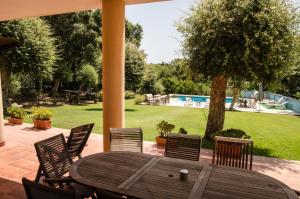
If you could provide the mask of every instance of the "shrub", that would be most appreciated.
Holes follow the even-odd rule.
[[[176,92],[182,94],[187,94],[192,95],[197,94],[196,91],[197,93],[197,88],[196,88],[197,86],[193,81],[189,80],[183,80],[185,81],[180,81],[180,82],[177,87]]]
[[[125,99],[134,99],[135,97],[135,92],[131,91],[125,91]]]
[[[22,85],[19,79],[16,75],[11,75],[11,76],[8,86],[8,97],[12,97],[10,98],[14,97],[19,94],[21,89]]]
[[[84,64],[80,70],[79,70],[77,75],[76,80],[80,85],[81,88],[85,87],[86,89],[90,89],[96,87],[97,83],[98,85],[99,78],[98,74],[96,70],[92,65],[86,64],[85,65]]]
[[[300,92],[297,92],[296,95],[296,97],[299,101],[300,99]]]
[[[143,95],[135,95],[135,104],[140,104],[145,101],[145,96]]]
[[[53,114],[50,110],[43,108],[39,108],[35,107],[33,108],[32,117],[36,120],[50,120],[53,115]]]
[[[236,138],[244,139],[248,139],[252,138],[244,131],[239,129],[225,129],[227,130],[220,131],[212,134],[211,137],[213,140],[215,136],[229,137]]]
[[[166,138],[171,131],[175,128],[175,125],[169,123],[163,120],[164,121],[162,121],[156,125],[157,129],[159,133],[159,136],[162,138]]]
[[[9,114],[10,117],[13,118],[22,119],[24,118],[26,114],[24,109],[19,107],[13,106],[11,108],[10,106],[7,110]]]
[[[180,128],[178,132],[180,134],[188,134],[188,133],[184,128]]]
[[[165,93],[168,94],[176,93],[176,89],[179,83],[179,81],[177,79],[173,78],[166,78],[162,81],[162,85],[163,85],[165,89]]]
[[[164,92],[164,88],[161,82],[159,81],[155,83],[154,88],[155,93],[159,94],[163,94]]]

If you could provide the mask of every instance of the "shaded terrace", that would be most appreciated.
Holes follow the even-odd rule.
[[[1,148],[0,149],[0,157],[1,161],[0,170],[0,197],[2,196],[8,199],[14,197],[16,193],[20,199],[22,196],[22,187],[20,184],[22,177],[26,177],[32,180],[34,180],[38,166],[38,162],[33,144],[38,141],[55,135],[60,133],[69,134],[69,130],[66,129],[52,128],[47,131],[34,129],[31,124],[24,124],[20,126],[12,126],[6,125],[4,129],[6,133],[6,146]],[[300,161],[290,161],[273,158],[254,156],[253,170],[269,175],[285,183],[295,189],[300,189]],[[102,145],[103,135],[91,134],[88,144],[83,153],[84,156],[102,151]],[[156,155],[163,155],[165,149],[158,149],[154,142],[144,141],[144,152]],[[211,164],[212,154],[212,150],[201,149],[201,159]]]

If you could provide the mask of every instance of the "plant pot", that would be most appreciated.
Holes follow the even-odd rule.
[[[9,119],[8,117],[8,123],[11,125],[19,125],[23,124],[23,118],[14,118],[10,117]]]
[[[51,128],[51,120],[33,120],[34,126],[35,128],[42,129],[47,129]]]
[[[163,148],[166,144],[167,139],[159,136],[156,137],[157,146],[161,146],[162,147],[163,145]]]

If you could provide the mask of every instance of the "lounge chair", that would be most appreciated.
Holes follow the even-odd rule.
[[[286,106],[289,102],[290,101],[286,101],[281,103],[268,104],[266,105],[268,109],[275,109],[286,110]]]
[[[145,98],[147,103],[152,104],[154,99],[152,94],[145,94]]]
[[[184,106],[186,106],[190,107],[194,105],[194,102],[193,102],[191,97],[186,97],[186,100]]]

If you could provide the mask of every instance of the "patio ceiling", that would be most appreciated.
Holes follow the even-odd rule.
[[[98,9],[102,7],[102,0],[0,0],[0,21],[3,21],[15,19],[19,19],[31,17],[43,16],[59,14],[65,13],[76,12],[85,10]],[[126,4],[129,5],[147,3],[165,1],[169,0],[125,0]]]

